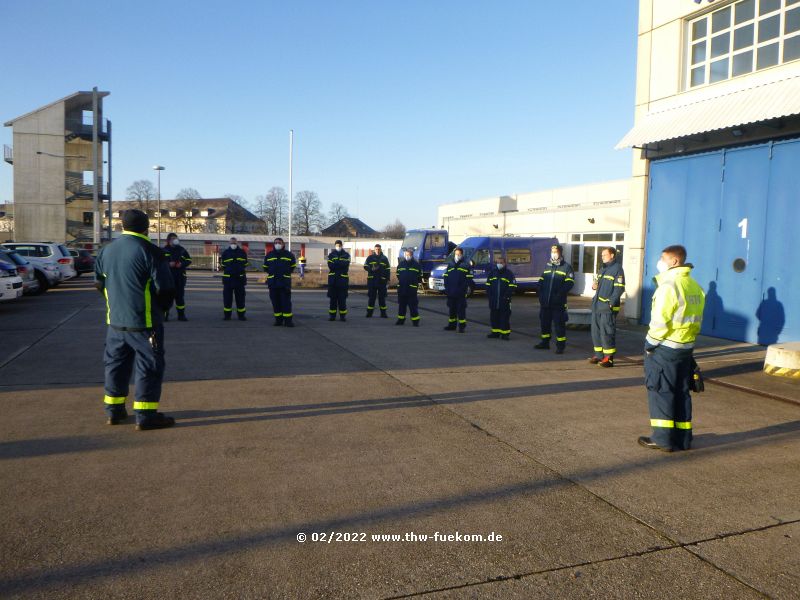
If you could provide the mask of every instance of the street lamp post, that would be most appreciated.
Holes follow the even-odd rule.
[[[289,135],[289,213],[288,236],[288,249],[291,253],[292,239],[293,213],[293,130],[290,130]]]
[[[154,165],[153,168],[157,173],[157,213],[158,211],[157,220],[157,241],[159,248],[161,244],[161,202],[160,179],[161,171],[165,170],[165,167],[160,165]]]

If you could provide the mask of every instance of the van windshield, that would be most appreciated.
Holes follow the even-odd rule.
[[[464,256],[464,260],[470,260],[476,249],[472,247],[459,247],[463,252]],[[455,249],[447,256],[447,260],[449,261],[453,260]]]
[[[403,247],[406,248],[419,249],[422,245],[424,241],[425,237],[425,232],[408,232],[405,236],[403,243]]]

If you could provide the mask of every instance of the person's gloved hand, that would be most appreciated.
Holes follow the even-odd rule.
[[[652,353],[657,347],[658,346],[652,344],[647,341],[645,341],[644,350],[647,355],[652,354]]]

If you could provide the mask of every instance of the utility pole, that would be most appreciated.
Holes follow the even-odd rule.
[[[291,252],[292,242],[293,208],[293,130],[290,130],[289,135],[289,214],[288,237],[288,245],[287,249]]]
[[[98,88],[95,86],[92,91],[92,113],[93,117],[92,136],[93,186],[92,192],[93,200],[93,244],[95,248],[99,247],[101,226],[100,221],[99,196],[100,167],[99,164],[99,134],[98,130],[99,124],[99,107]]]

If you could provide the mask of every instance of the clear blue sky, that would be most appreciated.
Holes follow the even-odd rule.
[[[629,176],[631,152],[612,149],[633,122],[637,14],[635,1],[557,0],[482,1],[464,0],[291,0],[183,0],[85,0],[75,3],[52,0],[0,1],[0,123],[73,92],[97,87],[111,92],[104,108],[114,127],[114,198],[122,198],[132,180],[152,177],[151,165],[163,163],[162,197],[172,197],[181,187],[195,187],[207,198],[234,192],[250,200],[275,185],[288,187],[288,129],[295,130],[295,190],[316,190],[325,208],[337,201],[376,229],[398,218],[410,227],[434,225],[438,203],[529,191]],[[0,163],[0,201],[12,199],[11,166]],[[11,144],[11,128],[0,128],[0,143]]]

